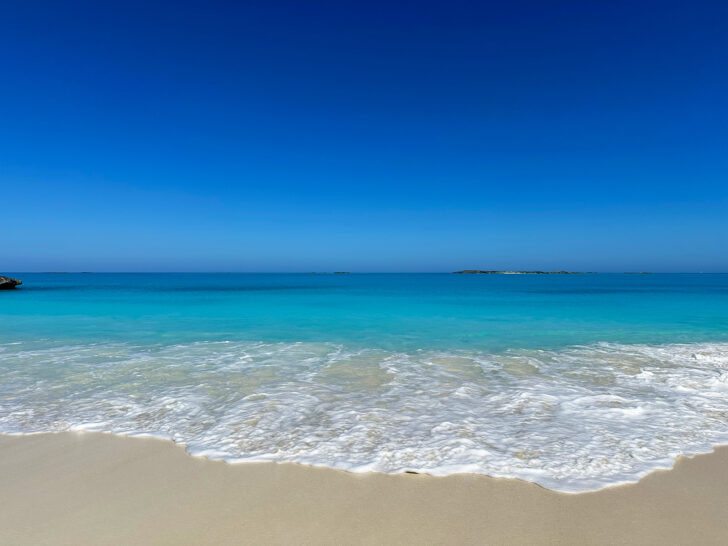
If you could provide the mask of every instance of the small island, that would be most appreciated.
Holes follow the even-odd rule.
[[[583,272],[561,271],[518,271],[496,270],[462,270],[453,272],[455,274],[524,274],[536,274],[540,275],[551,274],[584,274]]]
[[[17,286],[22,285],[22,281],[12,278],[4,276],[0,276],[0,290],[14,289]]]

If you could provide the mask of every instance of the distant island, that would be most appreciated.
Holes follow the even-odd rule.
[[[17,286],[22,285],[22,281],[12,278],[4,276],[0,276],[0,290],[14,289]]]
[[[585,274],[582,272],[560,271],[512,271],[490,270],[462,270],[453,272],[455,274]]]

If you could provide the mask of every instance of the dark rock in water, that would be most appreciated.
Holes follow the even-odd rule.
[[[12,289],[19,285],[22,285],[22,281],[8,277],[0,276],[0,290],[7,289]]]

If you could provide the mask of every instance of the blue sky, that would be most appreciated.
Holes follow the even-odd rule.
[[[692,271],[728,271],[728,32],[728,4],[719,2],[167,2],[29,2],[6,3],[0,22],[0,231],[0,269],[7,271],[81,270],[100,271],[448,271],[461,268]]]

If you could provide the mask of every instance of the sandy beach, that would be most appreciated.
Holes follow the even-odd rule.
[[[728,546],[728,187],[726,183],[728,2],[282,2],[4,2],[0,26],[3,82],[0,86],[0,425],[0,546],[411,545]]]
[[[77,544],[562,544],[725,544],[728,540],[728,446],[717,449],[714,453],[679,459],[673,470],[654,472],[636,484],[614,487],[593,493],[573,495],[556,493],[526,482],[473,475],[461,475],[439,478],[422,475],[355,474],[292,464],[228,464],[190,456],[180,447],[168,441],[83,432],[0,437],[0,489],[4,501],[0,516],[0,544]]]

